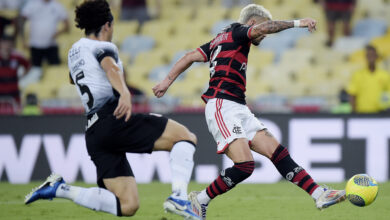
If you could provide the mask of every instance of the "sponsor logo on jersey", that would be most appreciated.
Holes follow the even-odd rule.
[[[228,33],[224,33],[222,34],[221,34],[212,41],[210,45],[210,48],[212,48],[216,45],[223,41],[226,41],[228,38],[229,33],[228,35]]]

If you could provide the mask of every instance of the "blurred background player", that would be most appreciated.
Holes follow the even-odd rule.
[[[177,77],[195,62],[210,62],[210,78],[208,90],[201,97],[206,102],[205,115],[208,128],[217,144],[217,153],[226,155],[234,162],[234,166],[223,170],[213,183],[201,192],[191,192],[189,196],[195,211],[205,219],[208,204],[215,197],[228,191],[251,175],[254,169],[254,161],[251,150],[269,158],[283,177],[306,191],[315,201],[318,209],[323,209],[345,200],[345,190],[332,190],[319,186],[303,168],[294,162],[287,149],[280,144],[260,121],[254,116],[246,105],[245,95],[246,85],[246,74],[248,55],[251,44],[258,45],[267,35],[295,27],[306,28],[312,32],[316,27],[316,21],[309,18],[291,21],[273,21],[270,12],[261,5],[251,4],[242,9],[238,22],[234,23],[227,27],[212,40],[193,51],[189,52],[176,63],[164,80],[153,88],[154,95],[161,98]]]
[[[327,24],[328,38],[325,44],[329,47],[333,45],[335,37],[336,25],[338,21],[342,21],[343,27],[343,35],[348,37],[351,33],[351,19],[353,15],[356,5],[356,0],[320,0],[321,4],[323,7],[325,12]]]
[[[376,48],[370,45],[366,46],[366,56],[367,64],[366,68],[360,70],[353,74],[349,83],[347,90],[351,97],[350,100],[352,106],[353,112],[358,113],[378,113],[385,110],[381,105],[381,100],[383,95],[390,90],[390,74],[383,69],[379,68],[377,64],[378,60],[378,54]]]
[[[57,65],[61,63],[59,53],[59,48],[56,42],[56,38],[61,34],[69,32],[69,24],[67,11],[65,9],[60,3],[55,0],[36,0],[32,1],[28,1],[21,11],[21,14],[23,21],[21,33],[23,39],[24,47],[30,49],[30,56],[33,67],[41,67],[44,60],[47,60],[50,65]],[[24,22],[29,20],[29,44],[25,37]],[[63,24],[60,30],[56,29],[61,22]]]
[[[139,201],[136,183],[131,167],[126,158],[126,153],[150,153],[154,151],[170,151],[170,162],[172,177],[172,193],[163,204],[165,210],[189,219],[199,219],[198,215],[194,214],[187,196],[187,186],[190,179],[194,163],[193,156],[197,137],[182,125],[165,117],[149,114],[131,114],[131,96],[124,80],[122,63],[118,56],[118,48],[111,42],[113,33],[113,18],[108,3],[104,0],[86,1],[76,8],[76,19],[77,27],[85,30],[86,37],[81,39],[73,45],[69,52],[68,63],[72,82],[76,85],[79,94],[85,108],[88,120],[86,134],[86,143],[88,152],[97,169],[97,183],[99,187],[86,188],[67,185],[59,174],[51,174],[42,185],[26,196],[25,204],[29,204],[39,199],[64,198],[69,199],[82,206],[98,211],[106,212],[119,216],[133,216],[139,208]]]
[[[7,35],[3,35],[0,40],[0,102],[4,102],[9,99],[9,103],[15,103],[19,106],[21,101],[19,86],[18,87],[19,78],[18,71],[22,69],[19,68],[23,68],[22,76],[29,70],[30,64],[26,58],[15,50],[15,41],[14,37]]]

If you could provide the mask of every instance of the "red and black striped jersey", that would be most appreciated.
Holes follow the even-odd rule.
[[[253,29],[249,26],[237,23],[233,23],[220,33],[211,41],[201,46],[197,49],[204,57],[205,62],[209,61],[210,65],[210,78],[208,90],[202,95],[202,99],[206,102],[210,99],[215,98],[219,98],[226,99],[237,102],[241,104],[246,104],[245,98],[246,84],[246,71],[248,56],[251,44],[250,31]]]

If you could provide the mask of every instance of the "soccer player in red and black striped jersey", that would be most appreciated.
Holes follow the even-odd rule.
[[[25,73],[29,70],[30,64],[27,59],[22,56],[22,55],[15,51],[14,47],[14,43],[15,39],[12,37],[7,35],[3,35],[0,40],[0,99],[12,99],[15,103],[20,104],[20,93],[18,83],[18,71],[20,67],[24,67]]]
[[[278,142],[267,129],[251,112],[246,105],[245,99],[246,75],[247,60],[251,45],[257,46],[267,35],[295,27],[306,28],[310,31],[315,30],[316,21],[309,18],[291,21],[273,21],[270,12],[260,5],[251,4],[242,9],[238,22],[230,25],[209,42],[188,53],[177,62],[164,80],[152,89],[157,98],[163,96],[175,79],[195,62],[210,62],[210,80],[208,89],[201,97],[206,103],[205,115],[209,130],[217,144],[217,153],[224,153],[234,162],[233,166],[222,171],[215,181],[202,191],[189,193],[192,202],[194,211],[198,212],[205,220],[207,206],[212,199],[221,194],[226,192],[250,176],[254,169],[254,162],[251,150],[269,158],[283,177],[297,185],[311,195],[316,202],[317,208],[322,209],[339,202],[345,200],[345,190],[331,190],[319,186],[303,168],[294,162],[287,149]]]

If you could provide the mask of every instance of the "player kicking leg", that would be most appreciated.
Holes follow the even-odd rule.
[[[31,203],[39,199],[44,199],[63,198],[72,200],[77,204],[96,211],[101,211],[113,214],[119,216],[130,216],[134,215],[139,207],[138,193],[135,180],[133,176],[121,176],[113,178],[105,178],[97,180],[100,187],[85,188],[66,184],[63,178],[57,174],[51,174],[42,185],[32,190],[32,192],[26,196],[25,204]],[[170,156],[170,165],[172,176],[172,193],[166,200],[163,205],[164,209],[169,212],[179,215],[188,219],[199,219],[197,215],[193,213],[191,205],[187,197],[187,188],[191,175],[194,163],[193,160],[193,155],[195,151],[196,136],[192,133],[184,126],[172,120],[168,120],[164,131],[160,138],[155,141],[153,150],[160,151],[171,151]],[[109,170],[110,175],[115,175],[115,172],[125,172],[127,162],[122,160],[116,167],[120,171]],[[103,163],[98,159],[93,160],[98,167],[106,166],[108,168],[110,163]],[[106,155],[105,159],[110,160],[110,157]],[[125,164],[125,168],[121,167]]]
[[[194,211],[198,213],[204,219],[206,219],[206,213],[209,202],[217,196],[228,191],[251,175],[254,168],[254,162],[250,149],[269,158],[283,177],[306,191],[314,200],[317,208],[321,210],[345,200],[345,190],[333,190],[319,186],[304,169],[295,163],[290,156],[286,148],[279,144],[277,140],[272,135],[257,118],[247,113],[248,119],[242,119],[243,125],[237,121],[233,122],[236,128],[243,129],[241,133],[248,138],[240,138],[241,135],[236,136],[230,126],[234,117],[227,117],[229,113],[222,107],[220,110],[220,127],[226,127],[220,131],[226,133],[230,131],[234,140],[224,148],[219,147],[219,153],[223,152],[234,162],[234,166],[221,172],[217,179],[201,192],[191,192],[189,195],[190,201],[192,202]],[[216,131],[214,132],[217,142],[224,141],[217,135],[221,132]],[[248,140],[251,140],[248,147]],[[206,116],[207,114],[207,105],[206,107]],[[232,109],[231,105],[228,109]],[[249,112],[249,108],[245,111]],[[213,133],[213,129],[209,130]]]

